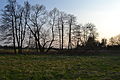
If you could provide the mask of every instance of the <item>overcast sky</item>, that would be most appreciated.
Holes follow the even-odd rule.
[[[75,15],[77,18],[79,23],[85,24],[86,23],[90,22],[96,25],[96,26],[98,30],[100,39],[101,38],[105,38],[103,37],[109,38],[116,35],[120,34],[120,0],[28,0],[32,5],[37,4],[41,4],[45,5],[48,10],[50,10],[54,8],[55,7],[59,9],[61,11],[65,11],[66,13],[70,13]],[[1,10],[7,1],[8,0],[0,0],[0,8]],[[20,4],[24,4],[22,3],[25,1],[27,0],[19,0],[16,1],[20,3]]]

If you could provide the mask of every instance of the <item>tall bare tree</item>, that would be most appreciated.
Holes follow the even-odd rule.
[[[55,8],[49,12],[49,16],[50,20],[49,18],[49,24],[51,28],[51,34],[52,34],[51,38],[52,38],[48,47],[47,52],[49,51],[52,45],[55,40],[55,28],[58,22],[59,10],[56,8]]]
[[[23,42],[25,38],[26,34],[26,30],[29,16],[30,8],[30,4],[27,2],[25,2],[23,7],[19,7],[17,12],[15,16],[16,16],[16,20],[15,20],[16,22],[17,20],[15,29],[16,37],[17,45],[18,49],[18,53],[22,53]]]
[[[73,29],[73,37],[72,35],[74,46],[76,47],[80,45],[82,45],[83,41],[82,40],[82,25],[75,25],[75,27]]]
[[[8,3],[5,7],[3,11],[2,9],[3,14],[2,15],[2,22],[4,26],[2,26],[6,28],[4,29],[8,29],[12,31],[10,31],[12,35],[12,41],[13,39],[12,43],[13,41],[14,53],[16,53],[16,43],[15,39],[16,41],[15,36],[15,27],[16,21],[15,23],[16,17],[15,15],[16,11],[16,4],[17,6],[16,0],[8,0]]]
[[[69,33],[69,37],[67,38],[69,38],[68,45],[68,49],[72,49],[72,29],[76,24],[75,25],[76,21],[76,17],[74,15],[70,15],[69,13],[68,17],[68,21],[69,31],[68,35]]]
[[[66,23],[67,19],[66,21],[67,17],[67,14],[63,12],[60,12],[60,16],[59,21],[60,19],[61,32],[61,48],[63,51],[64,45],[64,37],[65,33],[64,32]]]
[[[32,9],[30,13],[29,22],[27,25],[29,29],[34,37],[36,46],[36,49],[39,49],[37,50],[42,51],[42,47],[40,41],[40,36],[42,27],[44,26],[47,21],[46,10],[44,6],[42,5],[36,4],[36,5],[31,7]]]

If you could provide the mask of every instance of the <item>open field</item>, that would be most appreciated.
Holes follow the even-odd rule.
[[[5,55],[1,54],[0,57],[0,80],[120,80],[120,55],[103,55],[95,56],[97,55],[91,56],[79,56],[55,55]]]

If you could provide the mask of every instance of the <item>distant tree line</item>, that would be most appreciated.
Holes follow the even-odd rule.
[[[43,5],[38,4],[34,5],[32,5],[27,1],[24,2],[24,5],[20,5],[15,1],[17,0],[8,0],[8,3],[7,3],[2,11],[1,18],[1,28],[0,26],[1,34],[0,41],[4,43],[3,44],[8,46],[12,46],[14,50],[14,53],[17,53],[17,48],[19,54],[22,53],[22,49],[26,47],[27,48],[34,48],[38,51],[36,52],[48,52],[51,50],[49,49],[56,48],[62,50],[65,48],[69,49],[78,48],[90,49],[94,49],[97,47],[107,47],[107,39],[102,39],[102,41],[101,42],[97,40],[98,35],[95,24],[89,23],[88,23],[84,25],[79,24],[77,21],[75,16],[71,14],[68,14],[64,12],[60,11],[56,8],[50,11],[46,10],[46,7]],[[119,39],[115,40],[116,39],[115,37],[110,39],[110,43],[112,46],[115,45],[120,45],[120,41]]]

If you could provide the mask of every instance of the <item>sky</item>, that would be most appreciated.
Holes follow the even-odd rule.
[[[119,34],[120,34],[120,0],[26,0],[30,2],[30,4],[34,5],[35,4],[41,4],[45,6],[47,10],[51,10],[56,7],[57,8],[61,11],[63,11],[70,14],[74,14],[77,18],[78,23],[80,23],[84,25],[86,23],[93,23],[96,27],[99,34],[99,38],[109,38],[113,36],[115,36]],[[0,0],[0,9],[2,9],[6,3],[8,1],[6,0]],[[18,3],[23,4],[25,0],[17,0]]]

